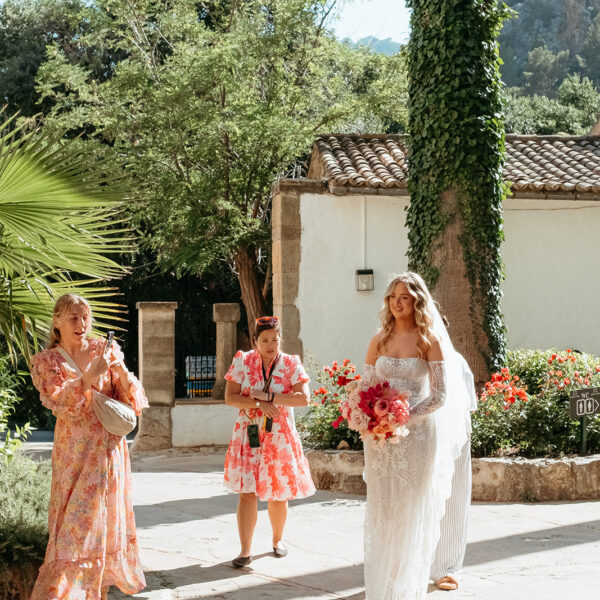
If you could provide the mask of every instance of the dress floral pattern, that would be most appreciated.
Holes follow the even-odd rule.
[[[260,500],[286,500],[304,498],[314,494],[315,488],[296,428],[292,407],[278,406],[279,416],[274,419],[271,433],[262,430],[263,414],[260,409],[240,410],[226,456],[224,475],[225,487],[239,493],[255,493]],[[262,389],[264,385],[261,356],[256,349],[246,353],[238,351],[224,379],[241,384],[241,395],[249,396],[252,389]],[[277,393],[290,393],[294,385],[310,380],[298,356],[281,353],[273,374],[270,391]],[[248,441],[247,428],[250,423],[259,423],[260,448],[251,448]]]
[[[52,455],[52,482],[49,512],[49,539],[44,562],[40,569],[31,600],[100,600],[102,589],[114,584],[124,593],[135,594],[146,586],[139,558],[131,496],[131,472],[126,439],[111,434],[102,427],[91,407],[91,391],[83,392],[81,376],[55,348],[37,353],[32,359],[31,375],[44,406],[50,409],[57,418]],[[98,388],[102,393],[130,404],[138,415],[148,405],[142,385],[133,374],[128,373],[129,395],[123,396],[120,392],[117,373],[109,371],[100,378]],[[104,350],[104,340],[89,339],[91,360]],[[117,344],[113,343],[111,360],[124,357]]]

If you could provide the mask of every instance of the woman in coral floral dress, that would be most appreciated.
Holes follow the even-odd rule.
[[[225,396],[226,403],[240,409],[226,457],[224,477],[225,486],[239,494],[237,517],[241,548],[240,555],[231,562],[235,568],[250,564],[252,538],[257,519],[257,500],[267,500],[269,516],[273,533],[273,551],[276,557],[284,557],[288,551],[282,541],[287,514],[287,500],[311,496],[315,490],[294,421],[293,406],[308,406],[310,395],[308,385],[309,379],[299,357],[280,353],[280,326],[276,317],[261,317],[257,320],[253,340],[255,349],[246,353],[238,351],[225,378],[227,382]],[[271,376],[269,391],[263,389]]]
[[[130,464],[126,439],[110,434],[99,422],[90,404],[93,389],[130,404],[138,415],[147,402],[142,385],[124,366],[122,352],[116,343],[105,353],[106,341],[88,337],[91,326],[91,311],[87,302],[78,296],[67,294],[58,299],[55,306],[49,348],[32,357],[31,374],[42,403],[57,416],[52,457],[52,484],[49,511],[49,539],[44,562],[40,569],[31,600],[106,600],[109,586],[114,585],[125,593],[134,594],[145,587],[144,574],[139,560],[134,515],[132,510]]]

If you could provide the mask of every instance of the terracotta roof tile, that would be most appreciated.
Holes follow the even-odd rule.
[[[508,135],[506,139],[506,163],[504,167],[504,179],[510,183],[513,191],[528,191],[552,193],[563,192],[600,195],[600,136],[569,137],[565,136],[530,136]],[[332,134],[320,136],[315,143],[315,148],[324,168],[325,176],[333,186],[376,188],[406,188],[408,173],[407,155],[408,151],[408,137],[404,135],[360,135]]]

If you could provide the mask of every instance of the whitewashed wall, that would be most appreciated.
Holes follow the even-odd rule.
[[[506,278],[503,285],[503,308],[508,328],[509,347],[514,348],[573,348],[600,355],[600,280],[598,264],[600,260],[600,202],[507,199],[504,206],[505,240],[502,253],[506,269]]]
[[[406,270],[408,242],[404,226],[407,197],[381,196],[335,196],[316,194],[302,194],[300,205],[302,232],[301,255],[297,306],[300,313],[300,334],[305,354],[313,354],[319,364],[349,358],[362,368],[368,342],[378,327],[378,314],[390,274]],[[375,290],[371,292],[357,292],[355,284],[355,270],[369,267],[374,270]]]
[[[300,312],[301,326],[300,332],[305,354],[313,354],[320,365],[347,357],[362,367],[368,342],[377,328],[383,293],[391,273],[406,271],[408,242],[404,222],[408,198],[395,196],[334,196],[322,194],[302,194],[300,207],[302,235],[298,298],[296,304]],[[571,347],[600,354],[600,287],[597,264],[600,257],[600,202],[508,199],[505,204],[505,240],[503,252],[507,276],[503,286],[504,296],[503,306],[511,348],[530,348]],[[373,268],[375,276],[375,290],[371,292],[356,292],[354,279],[355,269]]]

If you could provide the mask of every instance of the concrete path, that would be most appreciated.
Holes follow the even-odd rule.
[[[254,562],[246,569],[234,570],[228,563],[239,551],[235,513],[237,496],[222,487],[223,449],[169,451],[133,457],[134,499],[142,561],[147,574],[148,589],[134,596],[140,600],[172,600],[219,599],[227,600],[364,599],[362,541],[364,497],[320,492],[311,498],[291,503],[286,535],[290,553],[284,560],[272,557],[270,531],[265,503],[259,503],[259,519],[254,542]],[[590,600],[600,597],[600,502],[513,504],[475,504],[472,508],[466,562],[458,591],[449,593],[430,588],[427,600]],[[42,457],[48,454],[52,443],[28,444],[28,451]],[[124,600],[129,597],[112,590],[110,600]]]
[[[235,514],[237,496],[222,488],[223,450],[206,451],[173,451],[135,457],[133,461],[135,509],[143,564],[148,573],[149,589],[135,597],[148,600],[221,599],[233,600],[364,599],[362,540],[364,498],[323,492],[303,501],[292,502],[286,534],[290,552],[285,559],[272,557],[270,531],[265,503],[259,504],[259,518],[253,549],[255,559],[248,569],[234,570],[228,563],[239,552]],[[477,504],[472,507],[469,540],[465,568],[458,591],[450,594],[431,588],[427,599],[528,600],[586,600],[600,597],[596,576],[600,571],[600,502],[525,504]],[[123,594],[112,593],[111,600],[123,600]]]

